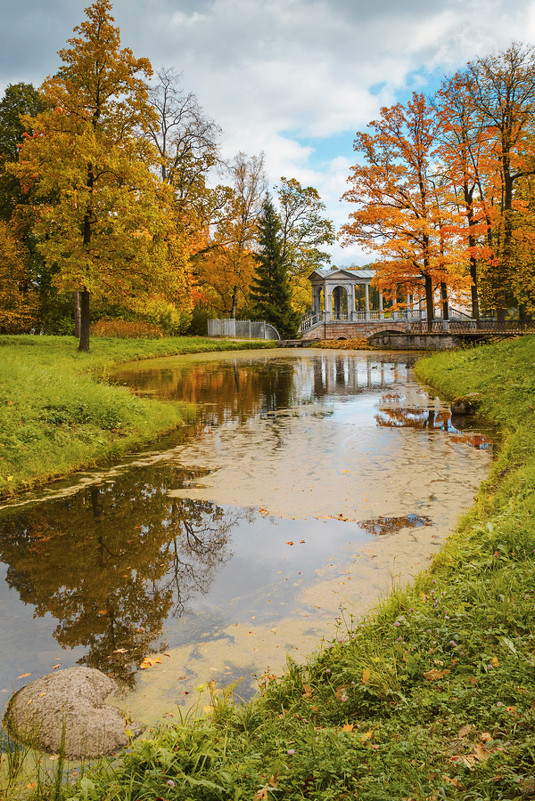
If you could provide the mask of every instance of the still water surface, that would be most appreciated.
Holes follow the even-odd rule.
[[[135,365],[114,378],[139,393],[201,404],[199,422],[157,443],[155,449],[105,471],[86,472],[0,511],[0,688],[6,700],[13,690],[58,665],[87,664],[117,677],[129,691],[123,705],[150,723],[191,698],[195,684],[212,679],[225,683],[243,676],[240,692],[246,698],[254,686],[254,674],[280,669],[288,651],[297,659],[319,645],[323,636],[333,636],[332,619],[362,614],[389,587],[415,574],[433,554],[471,500],[491,461],[490,439],[481,430],[458,431],[452,423],[447,405],[415,381],[407,355],[301,350],[167,358]],[[139,673],[144,657],[160,653],[162,661]]]

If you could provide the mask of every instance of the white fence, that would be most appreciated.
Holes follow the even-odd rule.
[[[230,337],[244,339],[280,340],[280,336],[274,326],[263,321],[259,322],[255,321],[228,319],[210,319],[207,321],[208,327],[208,336],[213,336]]]

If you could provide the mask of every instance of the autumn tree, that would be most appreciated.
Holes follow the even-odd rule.
[[[355,242],[378,255],[376,283],[382,288],[395,293],[398,287],[409,293],[425,297],[427,324],[430,330],[434,317],[434,293],[437,286],[457,285],[464,280],[456,271],[445,237],[445,217],[442,202],[438,202],[438,194],[443,188],[436,173],[436,155],[437,119],[432,107],[421,94],[414,93],[407,105],[397,104],[389,108],[382,108],[380,118],[370,124],[373,133],[357,133],[353,149],[362,157],[353,168],[348,181],[352,187],[344,194],[344,199],[356,204],[357,209],[350,214],[350,221],[342,229],[344,243]]]
[[[229,314],[230,318],[236,318],[240,299],[244,302],[247,296],[254,269],[253,255],[258,221],[261,212],[266,183],[263,154],[250,157],[240,151],[229,166],[229,175],[231,182],[223,215],[215,233],[212,261],[216,269],[220,269],[226,274],[231,295]]]
[[[317,190],[311,186],[302,186],[298,179],[282,177],[280,185],[276,188],[284,258],[288,266],[288,271],[291,281],[293,305],[298,307],[300,297],[304,298],[307,309],[310,302],[310,287],[307,278],[316,269],[320,269],[330,262],[330,255],[324,248],[334,243],[336,238],[334,224],[325,214],[325,206]]]
[[[261,216],[258,225],[258,248],[255,255],[256,265],[256,272],[253,280],[250,297],[256,318],[270,322],[275,326],[281,338],[293,338],[296,334],[299,321],[298,314],[291,308],[291,292],[288,280],[288,264],[284,251],[284,239],[279,217],[270,198],[266,197],[263,203]]]
[[[522,205],[515,206],[515,192],[520,180],[535,172],[535,164],[533,158],[533,144],[535,132],[535,47],[514,43],[506,51],[469,63],[466,76],[473,104],[492,146],[492,162],[489,166],[487,179],[493,199],[491,226],[491,238],[493,257],[486,262],[485,288],[488,302],[495,307],[498,320],[503,320],[508,303],[507,290],[517,269],[515,249],[515,230]]]
[[[149,101],[146,79],[152,74],[148,59],[136,59],[129,48],[121,49],[119,28],[114,27],[110,0],[96,0],[86,11],[87,19],[74,30],[76,36],[68,41],[69,47],[58,52],[63,63],[56,75],[45,80],[41,90],[52,107],[25,121],[34,134],[27,136],[15,171],[25,190],[32,190],[41,203],[36,231],[40,238],[39,249],[48,263],[57,265],[56,285],[64,290],[81,291],[81,317],[80,350],[89,350],[90,297],[106,297],[120,300],[132,308],[141,307],[158,287],[171,289],[166,271],[168,223],[163,209],[169,201],[165,188],[151,169],[155,156],[147,140],[137,134],[155,120]]]

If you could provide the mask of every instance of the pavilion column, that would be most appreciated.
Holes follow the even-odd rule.
[[[370,321],[370,306],[369,289],[369,285],[367,282],[365,285],[365,317],[366,321]]]
[[[325,283],[324,290],[324,318],[325,322],[330,322],[331,318],[331,311],[330,306],[332,302],[331,292],[329,290],[329,286]]]
[[[383,295],[382,290],[379,290],[379,318],[380,320],[384,320]]]
[[[355,308],[355,287],[352,283],[348,289],[347,295],[348,301],[347,299],[348,305],[348,321],[353,322],[355,315],[354,316]]]

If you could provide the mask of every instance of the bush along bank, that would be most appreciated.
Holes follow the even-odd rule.
[[[224,799],[293,799],[377,801],[439,799],[522,799],[535,797],[535,499],[535,441],[533,367],[535,363],[535,337],[430,358],[417,364],[418,376],[452,396],[481,391],[485,414],[500,425],[503,437],[496,462],[475,503],[430,568],[409,588],[395,592],[363,622],[340,621],[338,636],[301,666],[290,662],[283,677],[263,676],[259,695],[248,705],[233,704],[232,688],[211,687],[212,703],[205,716],[157,729],[127,752],[85,774],[77,783],[63,786],[62,795],[85,801],[101,799],[169,799],[213,801]]]
[[[93,338],[90,353],[79,353],[71,337],[25,336],[0,336],[0,497],[122,454],[147,442],[195,417],[196,410],[191,406],[138,398],[126,389],[106,384],[104,378],[106,369],[122,362],[162,356],[268,347],[273,347],[273,343],[214,340],[200,338],[136,339]]]

